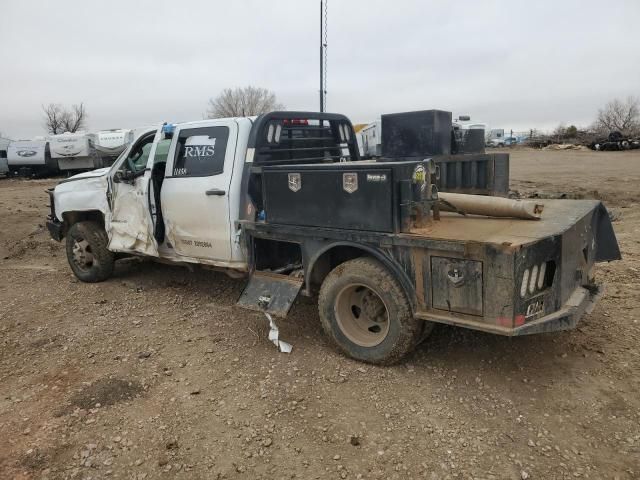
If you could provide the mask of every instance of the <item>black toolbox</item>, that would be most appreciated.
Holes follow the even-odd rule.
[[[262,189],[265,221],[270,223],[383,232],[399,232],[409,230],[412,203],[415,198],[412,188],[415,168],[425,168],[425,161],[398,161],[394,162],[347,162],[323,164],[262,166]]]

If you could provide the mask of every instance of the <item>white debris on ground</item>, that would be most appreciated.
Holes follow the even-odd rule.
[[[277,326],[270,313],[264,312],[269,322],[270,326],[270,330],[268,336],[269,340],[276,345],[282,353],[290,353],[292,350],[292,345],[286,342],[279,340],[279,331]]]

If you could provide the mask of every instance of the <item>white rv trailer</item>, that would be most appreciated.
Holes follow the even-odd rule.
[[[106,166],[111,165],[116,158],[120,155],[133,140],[134,134],[133,130],[127,129],[112,129],[97,132],[94,137],[95,139],[95,147],[97,155],[102,158],[102,166]]]
[[[7,150],[10,140],[5,138],[0,138],[0,175],[6,175],[9,171],[8,163],[7,158]]]
[[[93,142],[92,135],[84,133],[66,133],[49,137],[51,156],[53,159],[57,159],[60,171],[75,170],[91,170],[102,166],[99,158],[96,154]]]
[[[21,170],[29,171],[33,173],[53,173],[58,171],[58,165],[57,160],[52,158],[50,154],[49,144],[47,140],[21,140],[10,142],[7,149],[7,160],[10,171],[17,172]]]
[[[364,158],[373,157],[381,157],[381,120],[377,120],[365,127],[359,132],[361,136],[362,148],[361,153]]]

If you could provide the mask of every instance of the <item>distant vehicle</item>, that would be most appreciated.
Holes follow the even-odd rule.
[[[7,149],[7,161],[10,172],[25,174],[45,174],[56,173],[59,171],[57,159],[53,159],[50,153],[49,142],[46,140],[21,140],[10,142]]]
[[[599,139],[591,143],[590,148],[599,151],[617,151],[633,149],[640,149],[640,139],[636,139],[625,137],[620,131],[613,131],[605,138]]]
[[[512,146],[521,143],[521,141],[518,137],[512,136],[508,136],[503,138],[498,138],[492,139],[487,142],[487,146],[492,147],[499,147]]]
[[[7,150],[10,140],[4,138],[0,138],[0,174],[4,174],[6,175],[9,171],[8,163],[7,158]]]
[[[58,167],[60,171],[67,171],[90,170],[102,167],[101,159],[97,155],[94,147],[93,136],[86,133],[67,133],[58,135],[54,135],[49,138],[50,149],[52,158],[58,160]]]
[[[381,148],[382,142],[381,121],[377,120],[362,129],[358,134],[359,134],[361,141],[361,153],[364,158],[371,157],[375,158],[382,156]]]

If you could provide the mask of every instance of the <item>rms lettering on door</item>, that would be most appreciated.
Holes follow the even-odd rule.
[[[200,160],[206,160],[206,157],[210,157],[214,156],[215,152],[215,137],[210,145],[189,145],[185,146],[185,152],[184,156],[188,158],[197,158]]]
[[[203,164],[213,159],[215,155],[215,148],[216,138],[209,139],[210,143],[202,145],[186,145],[184,148],[183,161],[181,162],[184,167],[175,167],[173,174],[175,176],[185,176],[189,175],[189,169],[185,166],[194,161]]]

